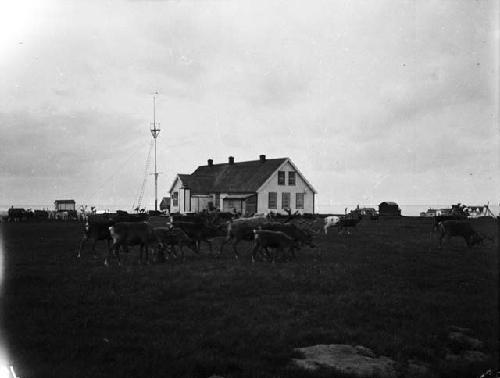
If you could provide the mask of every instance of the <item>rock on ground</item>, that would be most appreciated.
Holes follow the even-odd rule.
[[[315,370],[321,367],[332,368],[343,373],[352,374],[362,377],[377,375],[383,378],[391,378],[396,377],[395,363],[392,359],[382,356],[377,358],[373,352],[368,348],[360,346],[355,347],[350,345],[333,344],[331,345],[318,345],[302,348],[294,349],[304,355],[304,359],[295,359],[292,361],[295,365],[308,370]]]

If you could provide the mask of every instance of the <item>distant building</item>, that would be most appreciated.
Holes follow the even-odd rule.
[[[494,217],[494,215],[490,210],[488,205],[476,206],[468,206],[470,205],[466,206],[464,211],[470,218],[489,217]]]
[[[76,205],[75,201],[71,199],[72,200],[55,200],[54,204],[56,212],[57,211],[76,211]]]
[[[466,217],[470,218],[489,217],[494,217],[494,215],[490,210],[488,205],[476,206],[471,206],[465,205],[458,203],[460,204],[454,204],[451,208],[435,209],[428,209],[426,213],[421,213],[421,216],[429,216],[450,215]]]
[[[379,205],[379,216],[401,216],[401,210],[396,202],[381,202]]]
[[[377,219],[378,215],[377,211],[373,208],[361,208],[360,209],[359,204],[356,209],[351,211],[349,215],[351,217],[356,217],[373,219]]]
[[[443,215],[450,215],[451,213],[451,209],[444,208],[442,209],[435,209],[429,208],[426,212],[422,212],[421,211],[420,216],[433,217]]]
[[[426,212],[422,212],[421,211],[420,216],[425,217],[433,217],[441,214],[439,209],[433,209],[431,208],[426,211]]]
[[[258,160],[235,162],[233,157],[229,157],[228,163],[214,164],[210,158],[205,166],[200,166],[191,174],[178,174],[170,189],[171,204],[170,209],[173,213],[177,212],[182,213],[208,211],[234,212],[247,215],[257,213],[284,213],[288,210],[300,213],[314,213],[314,204],[316,191],[289,158],[267,159],[265,155],[260,155]]]
[[[170,211],[170,197],[163,197],[160,203],[159,207],[161,211]]]

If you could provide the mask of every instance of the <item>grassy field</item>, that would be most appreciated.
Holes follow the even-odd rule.
[[[362,345],[397,361],[400,375],[404,376],[408,360],[417,359],[429,365],[437,377],[477,377],[488,368],[495,367],[498,356],[498,225],[492,220],[477,221],[474,227],[495,237],[495,244],[468,249],[463,240],[453,239],[443,250],[437,249],[437,240],[429,239],[430,221],[413,217],[362,222],[352,235],[338,235],[336,231],[316,237],[318,249],[302,249],[294,262],[251,263],[248,251],[237,262],[228,249],[219,260],[205,252],[201,257],[188,252],[186,262],[172,261],[155,265],[137,265],[138,250],[131,251],[121,266],[103,267],[104,245],[98,245],[98,259],[88,252],[78,261],[76,253],[82,226],[75,222],[1,224],[5,272],[1,299],[4,342],[18,377],[207,377],[213,374],[229,377],[334,377],[342,375],[327,370],[310,374],[290,367],[290,359],[297,356],[293,348],[321,344],[343,344]],[[444,360],[448,347],[447,335],[450,325],[471,328],[477,338],[484,342],[483,350],[491,356],[490,361],[470,366],[454,366]],[[242,252],[251,246],[247,244],[240,247]]]

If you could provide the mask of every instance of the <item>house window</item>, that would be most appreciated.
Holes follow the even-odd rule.
[[[288,172],[288,185],[295,185],[295,172]]]
[[[172,197],[172,206],[174,207],[178,207],[178,192],[173,192]]]
[[[304,209],[304,193],[296,193],[296,209]]]
[[[275,192],[269,192],[268,203],[268,208],[271,209],[277,209],[277,193]]]
[[[285,171],[278,171],[278,185],[285,185]]]
[[[283,192],[282,195],[282,209],[289,209],[290,207],[290,193],[288,192]]]

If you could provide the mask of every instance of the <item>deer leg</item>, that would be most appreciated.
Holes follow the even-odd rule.
[[[86,235],[81,239],[79,249],[77,256],[77,258],[81,258],[81,253],[88,239],[88,238]]]
[[[208,240],[205,240],[206,244],[207,243],[209,247],[209,252],[211,256],[213,252],[212,247],[212,242]]]
[[[254,247],[252,251],[252,263],[255,263],[256,259],[255,258],[257,254],[257,252],[260,252],[261,246],[257,243]]]
[[[219,256],[222,255],[223,249],[223,248],[225,245],[226,244],[230,241],[234,239],[231,235],[227,235],[225,239],[223,241],[220,246],[219,252]]]
[[[238,243],[239,245],[240,240],[235,240],[232,245],[233,245],[233,250],[235,255],[235,259],[238,259],[239,257],[239,255],[236,247],[237,245]]]

